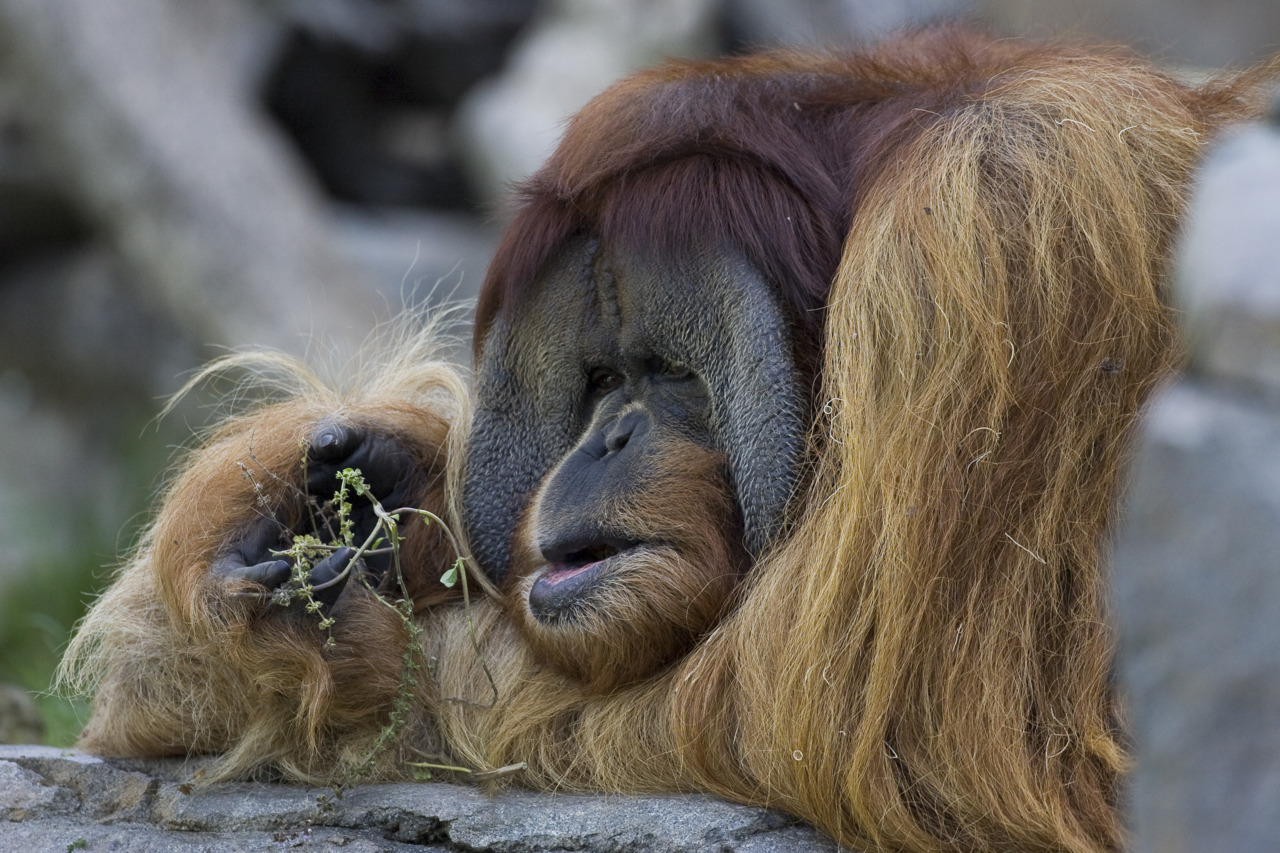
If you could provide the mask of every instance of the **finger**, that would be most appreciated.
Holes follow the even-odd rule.
[[[313,586],[319,586],[333,581],[346,570],[351,557],[355,553],[355,549],[350,547],[340,547],[319,562],[314,565],[310,573],[310,581]]]
[[[307,486],[308,493],[321,499],[327,499],[337,488],[335,472],[343,467],[352,467],[345,461],[364,439],[364,434],[348,425],[331,421],[321,423],[313,433],[308,449]]]
[[[331,464],[339,462],[351,453],[363,438],[362,432],[348,425],[333,421],[322,421],[313,432],[309,447],[309,457],[312,461],[324,464]]]
[[[343,547],[336,550],[313,567],[310,573],[310,582],[314,589],[313,598],[330,606],[335,602],[345,587],[348,579],[340,577],[348,568],[356,549],[348,547]]]
[[[291,564],[283,559],[269,562],[256,564],[251,566],[245,566],[233,573],[234,575],[261,585],[270,589],[274,589],[282,585],[289,579],[291,572]]]
[[[324,499],[337,489],[336,472],[346,467],[360,472],[372,495],[382,502],[390,502],[398,506],[405,500],[418,461],[402,443],[389,436],[359,431],[353,427],[335,424],[321,427],[316,433],[309,451],[308,492],[312,495]]]
[[[403,444],[391,437],[371,434],[352,453],[347,462],[348,466],[359,469],[373,494],[381,501],[393,496],[401,497],[416,465],[414,458]]]
[[[274,519],[260,518],[248,525],[247,529],[238,530],[239,537],[226,544],[223,550],[212,562],[210,571],[231,577],[249,577],[248,570],[262,566],[269,566],[282,561],[275,558],[271,552],[280,546],[283,536],[281,527]],[[265,568],[255,573],[265,578],[275,577],[274,573],[268,573]],[[278,585],[282,580],[273,585]]]

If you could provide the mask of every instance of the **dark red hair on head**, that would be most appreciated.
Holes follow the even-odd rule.
[[[871,181],[890,155],[948,107],[990,81],[955,73],[972,49],[973,33],[945,28],[918,34],[920,50],[866,53],[824,56],[780,52],[713,62],[677,61],[627,78],[592,100],[570,123],[558,149],[542,169],[520,188],[520,207],[497,252],[481,292],[476,317],[477,347],[498,310],[515,306],[553,252],[574,234],[592,234],[610,245],[662,252],[686,248],[694,241],[738,250],[775,285],[800,341],[813,346],[814,353],[798,353],[800,363],[812,371],[821,336],[822,311],[860,188]],[[940,89],[930,72],[950,42],[958,61],[944,64],[948,86]]]

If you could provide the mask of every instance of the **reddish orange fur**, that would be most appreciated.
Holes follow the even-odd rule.
[[[380,777],[406,776],[406,760],[436,752],[483,769],[524,761],[520,783],[543,788],[714,791],[737,801],[782,807],[863,850],[1103,851],[1123,846],[1116,794],[1127,761],[1107,680],[1112,651],[1101,553],[1133,422],[1147,394],[1179,361],[1179,345],[1165,297],[1165,265],[1188,181],[1206,140],[1226,123],[1257,112],[1259,83],[1280,73],[1280,61],[1250,77],[1191,90],[1128,56],[1012,43],[943,30],[840,58],[784,55],[668,66],[613,87],[576,119],[503,244],[478,310],[479,339],[497,311],[518,311],[523,290],[563,240],[582,230],[602,231],[619,245],[678,243],[691,224],[737,247],[779,284],[815,382],[812,473],[784,540],[756,561],[723,614],[726,544],[712,476],[681,482],[676,515],[690,521],[680,561],[656,560],[625,594],[656,598],[667,612],[707,582],[707,606],[689,614],[693,649],[657,673],[605,691],[598,673],[630,648],[659,660],[675,652],[637,626],[600,626],[606,652],[528,631],[518,606],[482,596],[468,613],[429,584],[453,559],[439,539],[413,545],[430,677],[417,683],[414,720],[374,769]],[[368,595],[346,602],[334,652],[322,652],[314,625],[249,605],[207,572],[212,553],[255,509],[237,462],[293,478],[308,427],[338,408],[417,447],[425,463],[447,452],[455,466],[466,401],[458,383],[440,380],[452,396],[424,399],[416,382],[380,381],[387,394],[348,402],[319,392],[235,422],[200,453],[177,481],[137,557],[95,608],[68,655],[68,671],[98,692],[84,746],[111,755],[223,752],[226,776],[272,765],[294,779],[336,780],[361,763],[399,681],[401,625]],[[630,510],[637,527],[670,529],[659,475],[653,497]],[[469,620],[499,690],[495,704],[472,645]],[[423,503],[444,514],[451,493],[432,487]]]
[[[106,673],[93,716],[80,741],[88,751],[122,755],[163,755],[242,751],[255,766],[277,759],[286,773],[314,774],[311,760],[342,742],[344,733],[382,724],[383,709],[397,690],[406,634],[397,623],[379,618],[382,607],[360,589],[349,590],[335,607],[337,649],[327,654],[319,647],[324,638],[314,618],[270,606],[253,583],[214,575],[207,571],[229,533],[279,508],[302,510],[303,452],[311,431],[321,419],[334,417],[338,402],[330,398],[277,404],[234,421],[211,437],[174,483],[137,558],[98,605],[98,612],[117,608],[129,618],[114,618],[94,639],[127,658]],[[369,422],[402,438],[418,458],[424,480],[422,503],[444,512],[444,450],[450,423],[438,413],[407,404],[401,397],[375,398],[337,416],[355,425]],[[440,529],[414,523],[405,525],[404,564],[415,569],[404,580],[421,608],[458,597],[420,569],[438,564],[448,547]],[[81,632],[93,633],[92,616]],[[353,630],[359,642],[343,642]]]

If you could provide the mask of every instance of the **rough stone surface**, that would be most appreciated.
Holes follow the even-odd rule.
[[[1280,521],[1280,409],[1247,405],[1232,397],[1188,384],[1171,391],[1151,412],[1131,488],[1132,506],[1115,555],[1124,680],[1130,699],[1139,765],[1132,784],[1133,824],[1142,852],[1269,850],[1280,836]]]
[[[38,741],[43,737],[44,725],[33,697],[23,689],[15,685],[0,683],[0,744],[25,743]],[[0,580],[4,573],[0,570]]]
[[[1120,628],[1120,676],[1130,704],[1137,760],[1129,794],[1135,853],[1206,853],[1210,851],[1274,850],[1280,838],[1280,530],[1280,228],[1280,133],[1258,126],[1227,140],[1203,169],[1183,255],[1180,294],[1187,311],[1192,350],[1190,374],[1155,403],[1147,414],[1131,478],[1127,515],[1117,537],[1114,560],[1117,617]]]
[[[701,795],[627,796],[576,795],[505,791],[492,796],[474,788],[438,783],[365,785],[335,797],[331,790],[288,785],[244,783],[197,788],[187,782],[200,769],[200,762],[106,760],[74,751],[30,746],[0,748],[0,850],[62,853],[82,839],[86,850],[175,851],[240,851],[341,848],[345,851],[496,851],[500,853],[547,851],[618,853],[705,851],[709,853],[816,853],[839,849],[830,840],[778,813],[735,805]]]
[[[514,183],[527,177],[542,165],[557,143],[566,120],[610,83],[626,74],[669,57],[706,55],[714,48],[716,3],[712,0],[557,0],[548,4],[544,16],[518,40],[502,76],[476,87],[463,103],[456,121],[462,149],[475,182],[486,199],[504,201]]]
[[[790,0],[786,4],[773,0],[725,0],[727,23],[735,39],[747,45],[794,45],[841,47],[923,21],[959,18],[976,10],[974,0],[844,0],[840,3],[829,0]]]
[[[370,327],[369,301],[358,275],[333,252],[322,198],[280,136],[251,105],[228,53],[236,51],[240,32],[253,27],[252,7],[244,2],[184,3],[173,0],[58,0],[3,0],[0,4],[0,34],[41,142],[69,196],[76,199],[133,267],[138,281],[195,339],[231,345],[270,345],[297,353],[305,351],[312,331],[318,328],[340,353],[354,349]]]
[[[1180,297],[1189,314],[1188,329],[1193,345],[1193,368],[1224,380],[1262,386],[1280,398],[1280,246],[1276,245],[1280,237],[1280,125],[1259,125],[1237,132],[1215,150],[1206,163],[1193,198],[1193,211],[1181,253],[1178,279]]]
[[[1130,43],[1143,52],[1171,63],[1208,68],[1239,66],[1262,59],[1274,52],[1280,42],[1280,5],[1273,0],[1085,0],[974,0],[974,11],[1006,32],[1060,39],[1073,36]]]
[[[367,210],[350,207],[340,209],[335,219],[336,249],[353,265],[363,270],[373,285],[380,303],[391,308],[416,304],[424,299],[433,302],[474,302],[499,238],[497,230],[466,216],[439,212],[411,212],[403,210]]]

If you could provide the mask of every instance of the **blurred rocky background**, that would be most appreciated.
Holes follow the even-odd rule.
[[[1176,298],[1183,311],[1191,358],[1183,376],[1152,403],[1144,419],[1129,483],[1128,509],[1116,536],[1113,566],[1114,592],[1121,645],[1118,672],[1127,699],[1138,764],[1127,791],[1136,852],[1275,850],[1280,842],[1280,119],[1280,89],[1267,122],[1239,130],[1216,145],[1201,166],[1177,261]]]
[[[502,223],[507,190],[550,152],[564,119],[615,77],[668,56],[706,55],[779,44],[844,45],[915,21],[972,16],[998,31],[1127,41],[1174,67],[1193,69],[1245,64],[1280,48],[1280,4],[1269,0],[638,0],[0,0],[0,685],[0,717],[1,739],[69,744],[84,710],[44,692],[70,628],[137,534],[172,453],[209,415],[196,398],[159,423],[155,413],[196,366],[229,349],[264,345],[341,365],[375,325],[404,306],[473,296]]]

